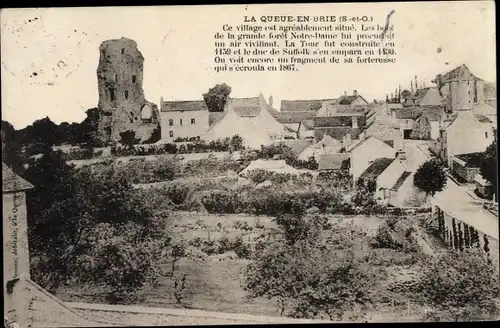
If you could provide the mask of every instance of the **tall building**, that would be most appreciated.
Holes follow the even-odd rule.
[[[473,74],[472,73],[465,64],[464,64],[442,75],[440,73],[433,82],[437,84],[438,89],[440,93],[446,100],[446,109],[448,112],[452,112],[464,110],[471,110],[475,104],[484,102],[484,81]]]
[[[144,58],[138,49],[135,41],[123,37],[119,39],[103,41],[99,48],[100,54],[99,64],[97,70],[97,75],[99,99],[98,106],[102,113],[97,131],[101,139],[106,142],[120,141],[120,133],[129,130],[136,132],[136,137],[143,141],[149,139],[159,123],[159,115],[157,106],[145,99],[143,88],[143,68]]]

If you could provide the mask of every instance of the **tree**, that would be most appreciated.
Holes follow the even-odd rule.
[[[428,304],[434,306],[445,320],[460,321],[464,320],[472,321],[490,318],[497,318],[498,312],[494,299],[498,297],[499,289],[498,273],[494,267],[489,263],[480,250],[472,249],[461,252],[451,250],[439,254],[431,259],[429,264],[423,267],[424,271],[420,283],[421,293]]]
[[[496,137],[494,141],[491,145],[487,147],[486,151],[482,154],[480,164],[480,173],[484,179],[491,183],[492,187],[492,191],[498,196],[498,180],[497,182],[498,176],[498,161],[497,144]]]
[[[103,286],[106,293],[106,301],[113,303],[135,302],[138,289],[147,284],[154,284],[161,271],[158,263],[162,250],[168,247],[170,241],[163,216],[152,211],[157,205],[152,206],[149,200],[136,191],[125,177],[117,175],[113,168],[103,171],[77,170],[66,164],[61,152],[52,152],[47,147],[42,158],[29,167],[24,177],[35,186],[28,199],[28,222],[30,249],[32,256],[33,278],[44,287],[53,291],[66,281]]]
[[[2,144],[15,141],[15,133],[16,133],[15,129],[12,124],[11,124],[7,121],[2,120],[1,131]]]
[[[420,116],[416,121],[416,123],[410,135],[411,140],[412,139],[419,140],[430,140],[431,127],[428,118],[423,116]]]
[[[330,239],[321,238],[321,231],[330,228],[324,217],[316,216],[311,217],[287,216],[276,220],[281,232],[270,236],[256,245],[254,261],[247,266],[245,273],[245,288],[249,293],[251,297],[265,297],[276,300],[282,316],[286,313],[295,317],[312,318],[325,314],[333,320],[342,318],[344,312],[351,309],[357,305],[367,305],[370,300],[370,289],[374,283],[374,275],[367,272],[354,256],[353,252],[349,250],[347,256],[342,256],[336,251],[340,248],[353,246],[345,236],[349,236],[348,227],[336,227],[330,231],[335,235]]]
[[[447,180],[446,174],[444,168],[442,164],[439,160],[435,159],[431,159],[421,165],[417,170],[414,176],[414,185],[423,191],[428,195],[432,196],[437,192],[441,191],[445,188]]]
[[[223,112],[226,103],[229,96],[231,92],[231,87],[224,83],[218,84],[211,88],[210,88],[208,92],[203,94],[204,100],[210,112]]]
[[[128,131],[120,132],[120,143],[128,147],[128,148],[132,148],[141,141],[137,138],[135,136],[135,131],[130,130],[126,130]]]

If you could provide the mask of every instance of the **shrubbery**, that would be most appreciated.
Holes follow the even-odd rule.
[[[416,234],[416,230],[412,223],[408,219],[399,217],[400,218],[389,218],[379,226],[372,245],[381,248],[388,248],[398,250],[402,250],[405,252],[416,252],[419,248],[415,235]]]

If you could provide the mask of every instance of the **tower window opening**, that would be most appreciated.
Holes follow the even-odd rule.
[[[123,47],[121,50],[121,54],[124,54],[125,49]]]
[[[118,80],[118,74],[116,74],[115,77],[115,82],[119,81]]]
[[[136,75],[132,75],[132,83],[135,83],[136,81]]]
[[[124,93],[126,99],[128,99],[128,90],[125,90]]]
[[[114,89],[110,89],[110,99],[111,101],[115,101],[115,98]]]

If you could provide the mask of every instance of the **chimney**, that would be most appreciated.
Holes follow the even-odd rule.
[[[407,158],[406,153],[404,150],[400,150],[396,151],[396,159],[400,161],[406,161]]]
[[[347,96],[347,92],[345,90],[344,92],[344,96]]]
[[[359,135],[359,140],[361,141],[365,139],[366,138],[366,134],[364,130],[363,133],[362,131]]]
[[[418,86],[417,77],[415,74],[415,89],[418,90]]]
[[[273,105],[273,98],[272,94],[269,98],[269,106],[272,107]]]
[[[353,96],[357,96],[358,94],[357,95],[357,90],[353,90]]]

